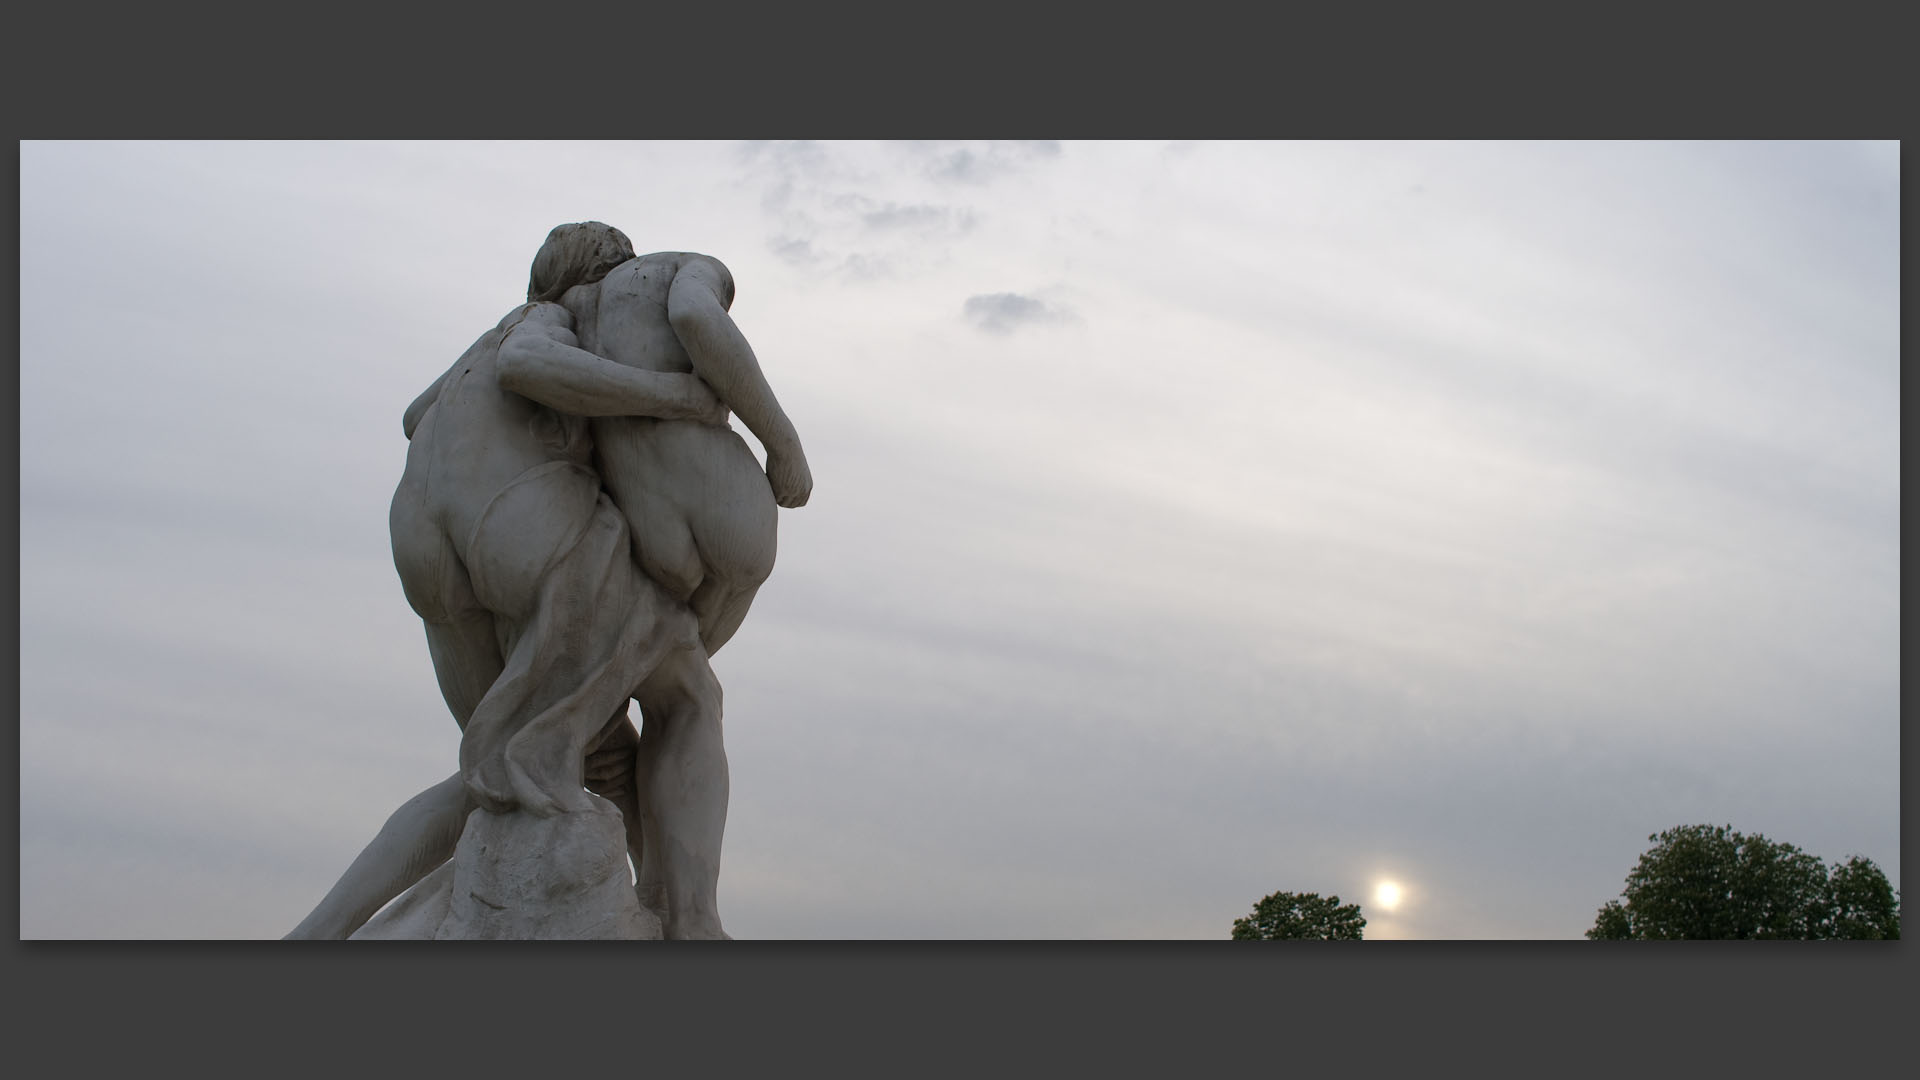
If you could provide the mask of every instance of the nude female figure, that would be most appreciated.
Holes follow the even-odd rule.
[[[813,482],[797,432],[768,385],[751,348],[728,314],[736,292],[730,272],[717,259],[692,253],[665,252],[636,257],[624,233],[601,222],[583,222],[554,228],[535,259],[528,299],[557,301],[571,311],[581,348],[625,366],[653,372],[696,374],[761,442],[768,455],[764,473],[743,439],[725,426],[651,415],[596,415],[591,423],[597,462],[605,488],[628,518],[641,567],[671,594],[693,606],[709,656],[717,652],[736,632],[775,561],[777,507],[802,507],[809,497]],[[616,259],[620,262],[592,281],[582,269]]]
[[[663,414],[589,413],[596,464],[606,491],[628,519],[639,564],[651,579],[692,609],[707,656],[717,653],[735,634],[775,562],[778,508],[805,505],[813,483],[798,434],[768,385],[751,348],[728,314],[736,292],[727,267],[708,256],[673,251],[636,257],[624,232],[591,220],[553,229],[532,263],[528,294],[531,301],[556,300],[571,312],[581,348],[621,365],[649,373],[697,375],[762,443],[768,455],[764,473],[744,440],[728,427]],[[658,770],[655,717],[686,709],[669,688],[664,695],[636,694],[646,724],[638,740],[634,772],[644,787]],[[644,857],[637,861],[641,897],[655,910],[672,907],[655,869],[665,865]],[[645,799],[632,849],[656,852],[665,841]],[[724,750],[716,717],[703,772],[720,778],[717,790],[724,793]],[[713,836],[716,863],[725,811],[723,795],[702,835]]]

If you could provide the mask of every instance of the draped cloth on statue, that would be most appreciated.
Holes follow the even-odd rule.
[[[626,718],[628,698],[671,649],[698,647],[695,625],[635,564],[627,521],[601,488],[595,472],[563,460],[539,465],[498,493],[478,519],[465,546],[468,572],[477,598],[494,616],[505,668],[477,706],[463,734],[460,759],[463,770],[507,782],[517,794],[536,789],[567,810],[587,809],[581,766],[589,746],[603,729]],[[545,544],[529,544],[527,521],[576,524],[554,531]]]

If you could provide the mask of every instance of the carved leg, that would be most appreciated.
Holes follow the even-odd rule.
[[[457,773],[400,806],[317,907],[286,939],[344,940],[389,902],[452,856],[469,813],[472,809],[461,775]]]
[[[659,832],[659,823],[649,807],[647,799],[642,796],[637,821],[641,834],[635,865],[636,871],[636,892],[644,906],[660,919],[664,928],[669,916],[669,907],[661,856],[662,847]],[[643,785],[655,772],[654,760],[662,743],[657,734],[650,738],[643,734],[636,755],[636,775]],[[657,728],[662,721],[646,716],[643,708],[643,730]],[[634,844],[630,838],[630,852]]]
[[[675,650],[636,695],[646,716],[639,759],[644,809],[653,827],[646,834],[641,887],[655,880],[665,889],[665,936],[670,939],[727,939],[717,909],[717,884],[729,789],[721,719],[721,689],[702,650]]]
[[[758,591],[759,582],[745,587],[721,578],[708,576],[693,593],[690,604],[699,622],[701,641],[709,657],[715,655],[731,638],[743,622]]]
[[[596,746],[590,748],[586,761],[586,786],[592,793],[613,803],[621,812],[627,837],[628,853],[636,873],[643,864],[645,851],[637,758],[640,742],[638,733],[623,705]]]
[[[474,807],[459,773],[415,796],[395,812],[312,913],[286,939],[344,939],[392,900],[453,855],[467,815]],[[475,708],[503,669],[493,618],[470,610],[458,616],[424,624],[439,687],[456,723],[464,730]],[[468,589],[463,580],[449,583],[456,591]]]

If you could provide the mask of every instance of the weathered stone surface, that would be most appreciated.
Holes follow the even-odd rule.
[[[593,810],[543,818],[518,810],[504,815],[476,810],[469,818],[454,856],[350,935],[353,940],[562,939],[659,940],[663,934],[660,919],[641,905],[630,880],[622,818],[610,805],[596,798]]]
[[[349,936],[353,940],[432,940],[449,912],[454,871],[454,861],[448,860],[432,873],[408,890]]]
[[[478,809],[470,816],[453,858],[448,909],[433,936],[440,940],[648,940],[662,937],[661,922],[641,905],[634,889],[626,854],[626,835],[621,815],[610,803],[594,798],[592,809],[542,817],[518,809],[501,815]]]
[[[716,890],[729,793],[719,684],[708,660],[737,630],[774,563],[777,509],[804,506],[813,482],[798,436],[731,315],[733,276],[716,258],[682,251],[637,255],[626,235],[602,222],[577,222],[552,229],[532,264],[527,299],[485,332],[403,412],[401,428],[411,444],[388,517],[395,563],[409,605],[423,618],[440,687],[462,731],[458,772],[404,803],[289,939],[413,936],[432,923],[434,938],[660,937],[663,929],[636,899],[625,870],[630,847],[675,939],[725,939]],[[766,449],[764,469],[728,419],[736,416]],[[626,709],[637,702],[651,736],[645,754]],[[422,888],[421,875],[452,860],[444,882]]]

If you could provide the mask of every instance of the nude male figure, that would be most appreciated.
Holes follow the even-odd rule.
[[[466,816],[477,806],[498,812],[518,808],[544,815],[590,808],[584,773],[587,753],[627,732],[626,700],[638,693],[657,710],[648,782],[663,796],[648,802],[660,849],[647,853],[664,893],[668,937],[723,937],[715,904],[719,837],[712,827],[715,797],[724,822],[725,758],[718,750],[720,695],[690,610],[666,594],[633,563],[627,521],[601,489],[584,416],[628,412],[723,424],[725,412],[697,377],[624,368],[578,348],[565,308],[536,302],[517,308],[480,339],[409,410],[403,422],[412,444],[390,514],[395,562],[410,603],[423,620],[442,693],[462,730],[461,771],[402,806],[319,906],[289,937],[343,937],[452,853]]]

